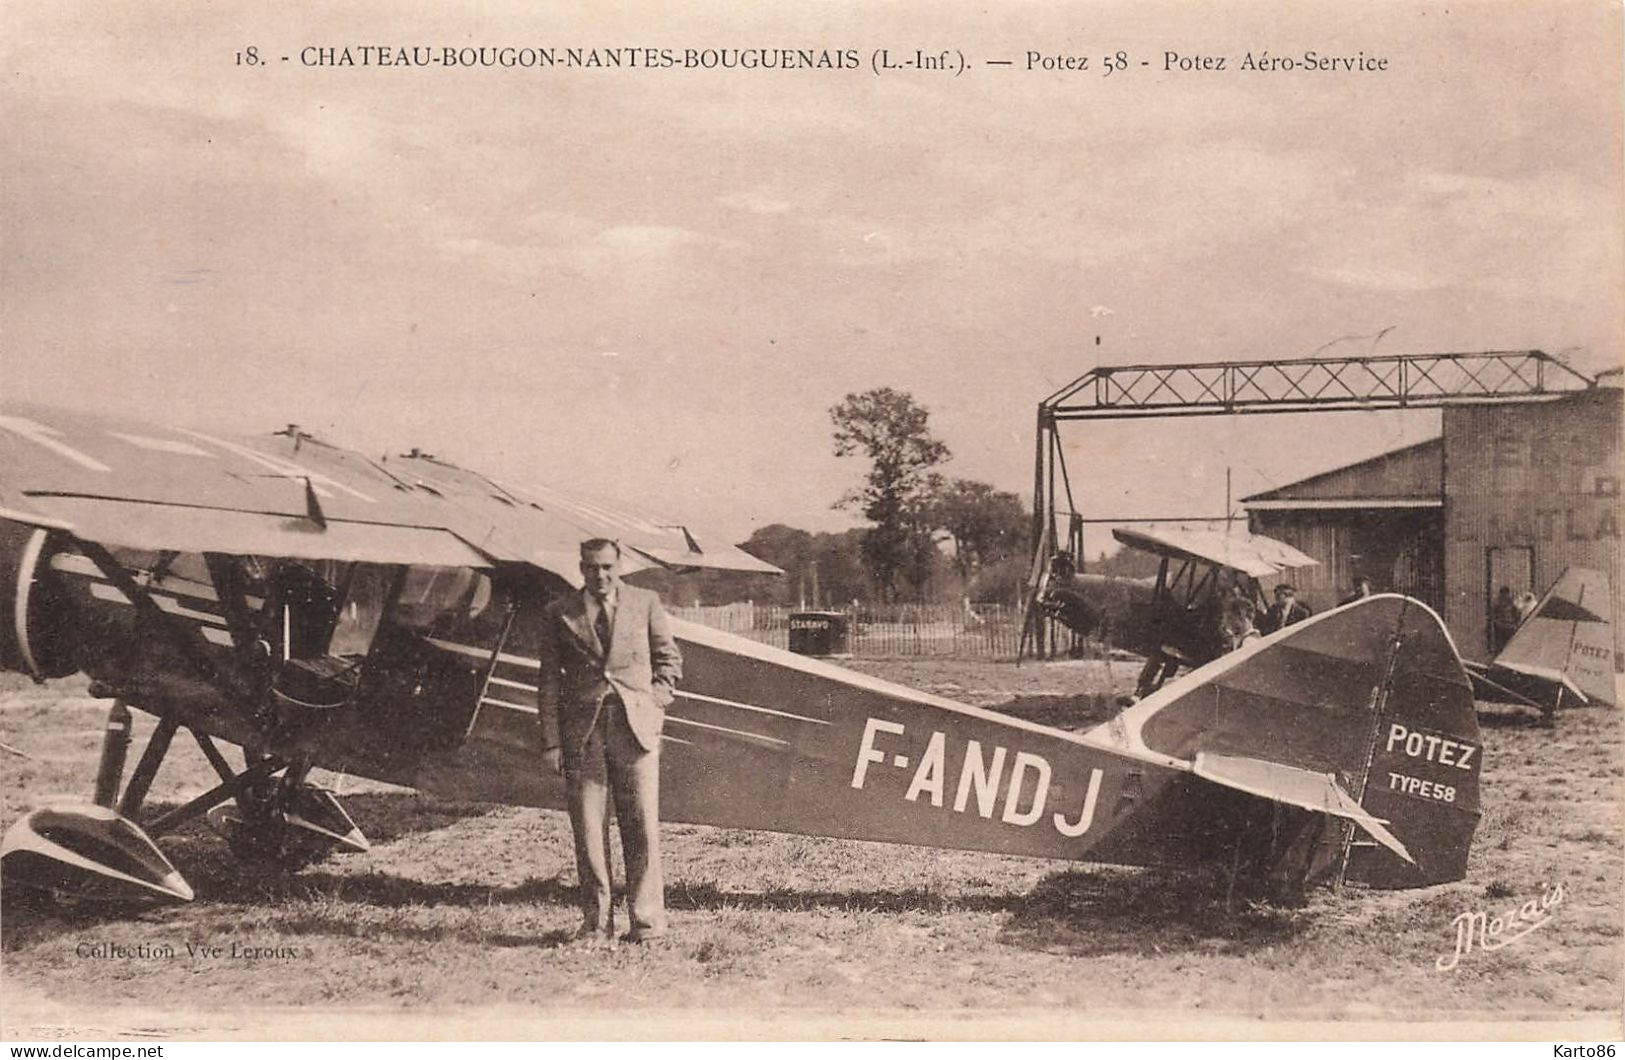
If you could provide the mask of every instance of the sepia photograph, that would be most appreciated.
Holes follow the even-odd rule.
[[[1625,764],[1620,472],[1625,355],[1625,12],[1616,0],[805,2],[149,4],[18,1],[0,16],[0,1039],[39,1043],[722,1040],[1616,1041],[1625,1035]]]

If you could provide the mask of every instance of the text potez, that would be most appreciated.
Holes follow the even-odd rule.
[[[1003,782],[1001,821],[1016,826],[1033,826],[1044,817],[1052,773],[1051,765],[1043,756],[1025,751],[1016,751],[1006,781],[1004,771],[1009,752],[1004,746],[994,746],[986,758],[979,740],[966,740],[951,804],[953,811],[963,813],[972,808],[983,818],[992,818],[998,804]],[[946,733],[933,731],[917,764],[904,798],[912,802],[926,796],[934,807],[944,807],[948,774]],[[850,786],[862,790],[872,763],[888,764],[897,769],[909,769],[910,757],[890,753],[876,746],[880,733],[903,736],[906,726],[871,717],[867,719]],[[1070,820],[1062,810],[1051,814],[1049,820],[1062,836],[1074,839],[1090,830],[1104,773],[1095,767],[1090,774],[1082,806]],[[1025,808],[1022,804],[1030,785],[1032,794]]]
[[[1403,724],[1391,723],[1384,750],[1391,752],[1400,749],[1409,757],[1471,771],[1476,765],[1477,745],[1452,739],[1441,735],[1412,730]]]

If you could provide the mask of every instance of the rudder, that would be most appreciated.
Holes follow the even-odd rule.
[[[1407,888],[1453,881],[1465,876],[1467,856],[1480,815],[1479,781],[1483,755],[1471,685],[1455,648],[1436,613],[1412,599],[1398,614],[1387,674],[1374,705],[1374,740],[1359,802],[1366,811],[1384,821],[1415,857],[1412,865],[1357,831],[1348,841],[1345,879],[1381,888]]]

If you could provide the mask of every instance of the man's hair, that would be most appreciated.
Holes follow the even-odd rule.
[[[604,538],[593,538],[582,541],[579,546],[580,554],[583,558],[606,548],[613,550],[618,559],[621,555],[621,548],[616,540]]]
[[[1226,600],[1222,608],[1221,621],[1227,627],[1237,626],[1243,619],[1249,627],[1253,624],[1254,612],[1252,604],[1245,600],[1232,597]]]
[[[1274,590],[1277,594],[1285,593],[1286,594],[1295,594],[1295,588],[1291,584],[1285,583],[1281,583],[1276,586]]]

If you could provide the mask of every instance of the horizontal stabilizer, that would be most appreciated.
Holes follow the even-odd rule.
[[[1264,760],[1198,752],[1192,769],[1196,775],[1225,787],[1312,811],[1325,813],[1353,821],[1380,843],[1411,864],[1416,862],[1403,844],[1384,826],[1388,823],[1367,813],[1354,798],[1339,785],[1334,776]]]
[[[1492,679],[1489,675],[1490,668],[1485,664],[1464,660],[1464,665],[1473,685],[1475,696],[1484,699],[1517,703],[1543,710],[1544,706],[1533,698],[1510,688],[1503,682]]]
[[[1534,679],[1552,686],[1561,686],[1578,698],[1582,704],[1589,703],[1590,698],[1570,677],[1566,671],[1552,667],[1515,662],[1509,663],[1497,661],[1491,671],[1504,675],[1513,674]]]

